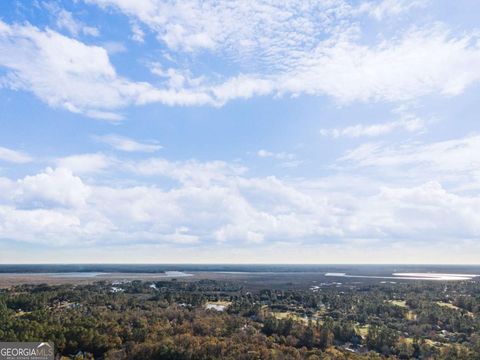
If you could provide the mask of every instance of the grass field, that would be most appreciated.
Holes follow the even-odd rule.
[[[405,308],[408,308],[408,305],[407,305],[405,300],[389,300],[388,302],[394,305]]]
[[[280,320],[282,320],[290,318],[295,321],[299,321],[301,322],[308,323],[308,318],[302,316],[297,313],[289,311],[281,312],[280,312],[274,311],[276,312],[271,312],[272,316]]]
[[[461,308],[450,303],[439,301],[437,301],[436,304],[442,307],[448,308],[454,310],[461,311],[465,311],[469,316],[473,317],[474,315],[473,313],[465,310]]]

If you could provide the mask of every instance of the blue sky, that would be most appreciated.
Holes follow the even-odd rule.
[[[478,108],[480,71],[479,2],[468,1],[390,0],[365,1],[289,1],[276,4],[259,1],[204,1],[54,0],[50,1],[1,1],[0,8],[0,263],[40,262],[355,263],[477,263],[480,258],[480,177]]]

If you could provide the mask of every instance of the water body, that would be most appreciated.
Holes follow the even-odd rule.
[[[254,264],[250,265],[220,264],[47,264],[43,265],[35,264],[25,265],[5,264],[0,266],[0,275],[23,275],[71,278],[99,277],[119,274],[149,274],[156,277],[181,277],[190,276],[200,273],[214,273],[227,276],[239,276],[251,274],[261,275],[262,274],[280,276],[296,275],[304,277],[308,274],[309,278],[315,277],[319,281],[325,276],[330,277],[335,276],[349,278],[397,280],[465,280],[473,279],[480,280],[480,265],[346,265],[302,265]]]
[[[224,311],[226,307],[225,305],[213,304],[207,304],[206,307],[207,311],[209,309],[219,311]]]
[[[440,281],[444,281],[448,280],[450,281],[471,280],[476,277],[480,276],[475,274],[457,274],[435,273],[393,273],[392,276],[386,276],[364,275],[355,275],[343,273],[326,273],[325,276],[334,277],[360,278],[381,279],[390,279],[413,280],[421,280]]]
[[[37,277],[47,277],[70,278],[90,278],[103,275],[107,275],[107,273],[97,272],[57,272],[34,272],[36,273],[12,272],[9,273],[5,272],[0,272],[0,276],[25,276],[25,275]]]
[[[27,273],[23,272],[13,273],[0,272],[0,276],[23,276],[40,277],[63,278],[91,278],[101,276],[106,276],[111,275],[111,273],[101,272],[94,272],[82,271],[80,272],[35,272]],[[167,271],[163,273],[156,273],[154,277],[163,277],[167,278],[174,277],[185,277],[192,276],[192,274],[182,272],[178,271]]]
[[[185,273],[186,272],[174,271],[167,271],[163,274],[158,275],[161,277],[184,277],[193,276],[193,274]]]

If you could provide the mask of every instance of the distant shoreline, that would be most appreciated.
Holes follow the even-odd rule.
[[[439,264],[432,265],[426,264],[409,264],[405,265],[399,264],[373,264],[369,265],[365,264],[319,264],[315,265],[307,264],[0,264],[0,274],[5,273],[21,273],[25,274],[44,273],[164,273],[169,271],[190,272],[188,271],[235,273],[276,272],[327,272],[350,273],[354,270],[361,269],[367,275],[401,273],[428,273],[433,272],[455,274],[462,274],[466,272],[470,274],[475,273],[480,274],[480,265],[455,265],[449,264],[445,265]]]

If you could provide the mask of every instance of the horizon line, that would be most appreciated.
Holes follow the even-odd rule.
[[[145,263],[111,262],[85,263],[81,262],[75,263],[55,263],[0,263],[0,266],[23,265],[158,265],[230,265],[242,265],[249,266],[247,265],[260,266],[276,265],[295,266],[318,266],[353,265],[367,266],[398,265],[409,265],[416,266],[420,265],[425,266],[425,265],[432,266],[480,266],[480,263],[191,263],[185,262],[167,263]]]

